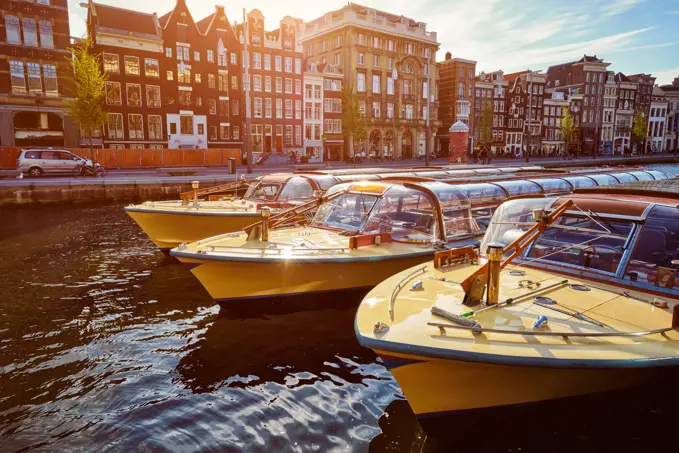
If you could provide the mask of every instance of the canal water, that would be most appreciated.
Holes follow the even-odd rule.
[[[66,205],[0,209],[0,451],[59,451],[144,452],[167,451],[319,452],[388,451],[427,452],[454,451],[427,437],[420,428],[394,379],[371,351],[361,348],[354,339],[353,320],[359,300],[348,296],[300,302],[290,309],[275,303],[242,304],[234,310],[221,312],[195,278],[181,265],[161,254],[119,206]],[[537,444],[552,452],[567,444],[581,451],[604,451],[614,435],[615,445],[642,446],[641,451],[663,451],[669,444],[643,423],[663,428],[677,420],[670,409],[655,401],[628,407],[634,429],[619,430],[603,423],[566,429],[553,427],[524,442],[497,437],[478,451],[525,451]],[[468,434],[479,441],[497,431],[491,426]],[[679,168],[659,167],[673,176]],[[564,414],[544,414],[547,419]]]

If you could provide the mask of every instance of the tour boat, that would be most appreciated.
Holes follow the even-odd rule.
[[[355,327],[358,342],[376,352],[397,381],[424,428],[442,425],[443,415],[479,415],[524,404],[540,405],[643,384],[661,386],[666,373],[674,373],[679,367],[679,277],[679,194],[606,187],[578,190],[573,194],[539,198],[521,197],[505,201],[496,210],[479,249],[465,248],[436,254],[433,261],[411,267],[386,279],[365,296],[356,314]]]
[[[486,167],[482,168],[456,169],[435,168],[427,169],[392,169],[388,168],[327,170],[308,173],[283,173],[273,174],[250,181],[245,180],[199,189],[197,181],[193,183],[193,191],[181,193],[181,200],[150,202],[129,206],[124,209],[164,253],[182,243],[186,243],[228,232],[236,231],[259,220],[262,206],[268,206],[278,210],[300,204],[311,199],[314,191],[324,191],[333,185],[343,182],[411,176],[433,178],[464,178],[493,175],[510,175],[520,171],[541,171],[543,167]],[[241,200],[237,196],[239,192],[246,192]]]
[[[483,234],[495,206],[511,195],[569,193],[576,187],[612,184],[628,178],[648,180],[664,179],[664,175],[639,171],[638,177],[620,172],[565,176],[558,175],[528,179],[458,184],[451,180],[446,183],[431,180],[407,182],[408,176],[396,177],[392,180],[368,181],[336,185],[329,189],[326,197],[272,217],[267,223],[267,239],[262,239],[249,228],[246,233],[231,233],[202,240],[173,249],[171,254],[188,265],[215,300],[220,303],[235,299],[271,297],[315,292],[370,288],[388,276],[410,265],[427,261],[440,248],[458,247],[474,243]],[[268,231],[269,226],[281,226],[285,223],[298,225],[294,227]],[[317,210],[316,214],[306,227],[298,224],[308,222],[310,213]]]
[[[124,209],[159,248],[166,252],[184,242],[190,242],[228,232],[237,231],[261,219],[261,206],[267,206],[277,210],[285,209],[312,199],[314,191],[324,191],[337,182],[336,178],[328,175],[297,175],[289,173],[268,175],[251,181],[244,180],[213,188],[198,190],[198,185],[194,182],[194,191],[183,193],[181,200],[150,202],[129,206]],[[245,190],[244,196],[239,198],[233,194],[240,190]],[[207,196],[212,199],[205,200],[198,197]]]

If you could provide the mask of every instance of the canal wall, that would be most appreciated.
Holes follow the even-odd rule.
[[[191,190],[191,181],[196,180],[200,181],[200,187],[207,187],[236,180],[237,175],[223,175],[179,176],[158,176],[87,178],[50,178],[45,180],[28,178],[20,179],[0,179],[0,207],[15,205],[88,202],[137,202],[149,200],[177,199],[180,193]],[[648,157],[610,158],[568,160],[552,160],[532,159],[529,164],[543,166],[547,168],[563,168],[605,166],[663,164],[679,164],[679,156],[650,156]],[[526,162],[521,159],[498,159],[492,163],[496,166],[525,166]],[[267,168],[259,168],[258,173],[265,173]],[[400,165],[400,169],[406,168]]]

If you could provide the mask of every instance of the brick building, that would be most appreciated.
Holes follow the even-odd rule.
[[[70,45],[69,17],[67,0],[38,0],[34,1],[0,0],[0,145],[11,146],[77,146],[78,133],[75,124],[64,112],[65,102],[72,95],[71,82],[66,59]]]
[[[446,52],[444,61],[437,63],[439,70],[439,118],[441,125],[437,137],[441,145],[441,150],[445,156],[448,151],[449,135],[448,131],[452,124],[461,121],[469,127],[469,137],[478,137],[478,133],[474,127],[476,118],[475,99],[475,79],[476,61],[459,58],[453,58],[450,52]]]
[[[542,132],[541,134],[543,103],[545,95],[546,75],[529,70],[510,74],[505,74],[504,78],[508,81],[505,103],[507,127],[506,132],[506,151],[519,156],[525,156],[526,151],[531,155],[537,155],[542,148]]]
[[[601,149],[602,153],[606,153],[613,152],[614,148],[615,117],[617,102],[617,86],[615,80],[615,74],[610,70],[606,75],[606,81],[604,85],[603,111],[601,133]]]
[[[506,124],[505,95],[509,82],[505,80],[503,71],[500,70],[488,73],[483,72],[476,77],[475,86],[475,98],[473,102],[474,108],[474,124],[478,125],[483,109],[484,100],[490,101],[493,107],[492,130],[492,140],[490,147],[496,156],[501,156],[505,154],[506,146]],[[474,129],[474,139],[477,143],[479,138],[478,126]]]
[[[600,141],[603,111],[604,85],[607,78],[607,68],[610,64],[594,56],[585,55],[580,60],[562,64],[550,66],[547,71],[547,87],[552,91],[559,91],[572,94],[582,95],[582,105],[577,109],[578,123],[578,145],[580,152],[587,154],[596,154],[600,152]]]
[[[101,69],[107,74],[105,106],[107,113],[104,136],[99,130],[93,133],[92,141],[95,146],[110,148],[166,148],[167,140],[163,132],[167,129],[163,125],[164,113],[161,100],[161,79],[160,59],[163,54],[162,32],[156,15],[137,12],[97,3],[90,1],[88,5],[87,28],[94,53],[102,54]],[[81,146],[88,146],[89,138],[82,131],[80,142]]]
[[[618,72],[614,78],[617,91],[617,103],[615,115],[614,140],[614,152],[621,154],[628,148],[632,149],[631,134],[634,118],[636,111],[636,92],[639,85],[632,81],[622,73]]]
[[[663,85],[661,88],[667,97],[668,103],[667,128],[665,150],[674,151],[679,147],[678,132],[679,134],[679,77],[674,79],[673,84]]]
[[[263,153],[267,158],[272,155],[276,155],[287,160],[287,154],[292,151],[300,155],[304,152],[302,139],[303,117],[302,105],[303,101],[302,47],[297,35],[297,29],[302,21],[286,16],[280,21],[279,28],[272,31],[265,31],[263,14],[257,8],[247,13],[248,31],[247,41],[249,50],[244,56],[244,62],[250,62],[248,67],[250,82],[245,88],[249,89],[251,105],[250,109],[252,148],[255,160]],[[234,27],[242,46],[246,44],[245,29],[242,23]]]
[[[221,6],[216,7],[215,13],[195,23],[184,0],[178,0],[173,10],[161,17],[90,2],[88,14],[88,32],[96,53],[102,52],[102,69],[108,74],[106,107],[108,116],[102,146],[109,148],[229,148],[242,150],[242,94],[240,45]]]
[[[546,93],[543,102],[542,137],[542,154],[547,156],[554,155],[565,155],[565,142],[560,131],[561,122],[564,109],[569,106],[569,102],[565,93],[556,91],[551,93]]]
[[[344,77],[342,73],[330,63],[323,63],[319,64],[308,60],[304,74],[304,146],[305,154],[310,162],[320,162],[328,160],[339,160],[342,153],[344,144],[342,126],[342,82]]]
[[[435,32],[427,31],[426,24],[406,17],[377,10],[352,3],[302,25],[305,56],[321,63],[330,63],[343,71],[345,83],[352,87],[356,94],[367,121],[367,141],[360,143],[349,143],[340,159],[350,156],[352,152],[399,159],[415,157],[419,153],[424,154],[426,138],[426,117],[431,121],[430,151],[434,149],[434,139],[437,127],[438,92],[436,88],[437,75],[435,54],[439,46]],[[434,99],[428,104],[427,100],[431,95]]]

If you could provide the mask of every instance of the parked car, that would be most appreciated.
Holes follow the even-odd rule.
[[[25,149],[21,151],[17,159],[17,169],[22,173],[26,173],[32,177],[38,177],[50,173],[71,175],[79,164],[91,164],[90,162],[75,154],[68,151],[48,148],[41,149]]]

